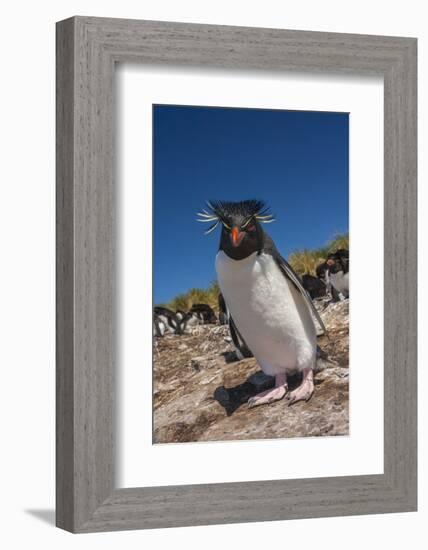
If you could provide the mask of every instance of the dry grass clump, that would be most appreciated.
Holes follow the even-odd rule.
[[[334,252],[339,249],[349,249],[349,233],[337,235],[332,239],[323,247],[313,250],[302,250],[291,253],[288,260],[293,269],[300,275],[307,274],[315,275],[315,268],[326,259],[329,253]]]
[[[174,311],[180,310],[189,311],[194,304],[201,303],[207,304],[216,311],[218,310],[218,301],[219,289],[217,281],[213,281],[207,289],[193,288],[184,293],[178,295],[167,304],[164,305]]]

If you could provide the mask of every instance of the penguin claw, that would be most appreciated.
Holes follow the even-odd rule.
[[[276,387],[266,391],[262,392],[259,394],[250,398],[247,403],[249,409],[261,405],[266,404],[270,404],[274,402],[282,399],[286,394],[287,388],[283,386],[279,387]]]
[[[308,402],[312,396],[314,391],[313,384],[309,384],[303,383],[303,384],[291,392],[287,397],[288,402],[288,406],[290,406],[297,402],[302,401]]]

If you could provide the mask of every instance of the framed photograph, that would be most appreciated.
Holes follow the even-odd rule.
[[[154,443],[239,440],[342,435],[349,435],[349,280],[348,189],[349,113],[159,104],[153,106],[154,302]],[[197,217],[209,239],[196,226],[194,213],[198,203],[204,205]],[[284,397],[289,405],[305,400],[305,406],[287,408],[280,402]],[[315,381],[319,386],[318,400],[311,400]],[[178,230],[178,238],[171,237],[171,226]],[[204,196],[223,198],[205,202]],[[275,216],[268,205],[275,204]],[[267,404],[272,406],[249,410]]]
[[[57,526],[73,532],[86,532],[411,511],[417,508],[416,237],[416,39],[129,20],[75,17],[57,23]]]

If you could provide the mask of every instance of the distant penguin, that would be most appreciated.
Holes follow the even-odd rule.
[[[161,306],[154,306],[154,312],[160,321],[161,320],[165,325],[166,332],[177,334],[181,334],[180,323],[175,313],[169,309]]]
[[[219,317],[219,321],[220,325],[224,325],[228,324],[227,311],[227,310],[223,295],[220,292],[218,296]]]
[[[304,274],[302,277],[302,284],[305,289],[309,294],[312,299],[320,298],[326,295],[327,289],[326,284],[319,278],[309,274]]]
[[[165,333],[166,329],[166,326],[164,322],[156,315],[154,315],[153,324],[153,336],[158,337],[163,337]]]
[[[313,315],[324,331],[324,326],[310,298],[297,275],[279,253],[272,240],[264,231],[261,224],[275,221],[262,201],[247,200],[239,202],[207,202],[208,209],[199,214],[201,221],[210,222],[209,233],[221,225],[220,244],[215,263],[219,285],[231,318],[264,372],[275,377],[275,387],[250,398],[248,403],[251,407],[282,399],[286,394],[290,404],[302,400],[309,400],[314,390],[313,374],[316,358],[316,330]],[[302,372],[302,385],[288,393],[287,376],[296,372]]]
[[[175,313],[177,318],[180,322],[182,321],[186,314],[186,312],[182,310],[178,309]]]
[[[181,333],[189,332],[189,328],[202,324],[203,324],[203,321],[197,313],[193,312],[189,312],[188,311],[180,322],[180,329]]]
[[[340,298],[339,292],[332,286],[329,275],[329,267],[325,261],[316,267],[316,273],[318,278],[325,284],[326,288],[326,293],[331,296],[332,302],[337,302]]]
[[[349,298],[349,251],[345,249],[338,249],[337,251],[328,255],[326,262],[328,268],[329,280],[338,293],[342,294],[345,298]]]
[[[214,324],[217,322],[217,318],[213,309],[207,304],[197,303],[198,304],[193,304],[190,311],[197,314],[203,323],[204,324]]]
[[[328,266],[326,262],[323,262],[317,266],[315,271],[318,278],[322,280],[323,282],[327,283],[328,277],[326,280],[326,275],[328,272]]]

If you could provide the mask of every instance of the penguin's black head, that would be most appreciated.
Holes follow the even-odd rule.
[[[349,270],[349,251],[345,249],[337,249],[335,253],[330,253],[327,258],[326,263],[328,267],[329,272],[333,274],[343,271],[346,274]]]
[[[253,253],[262,249],[264,240],[264,234],[261,224],[275,221],[273,215],[269,213],[269,209],[263,201],[257,200],[246,200],[238,202],[212,201],[207,202],[208,209],[199,213],[200,221],[213,223],[206,232],[206,235],[214,230],[221,223],[222,229],[220,243],[220,250],[222,250],[231,258],[237,260],[241,260],[247,257]]]

